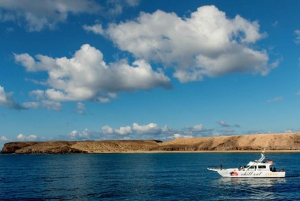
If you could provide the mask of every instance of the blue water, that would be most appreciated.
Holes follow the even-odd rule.
[[[0,155],[0,200],[241,200],[300,200],[300,179],[299,174],[300,154],[295,153],[281,154],[268,154],[266,158],[274,159],[277,169],[285,168],[288,177],[275,179],[259,178],[242,178],[228,179],[222,178],[215,172],[206,170],[207,166],[218,166],[221,162],[224,168],[245,165],[251,160],[261,158],[259,153],[229,153],[225,154],[217,153],[172,153],[170,154],[97,154],[91,155],[85,154],[63,155]]]

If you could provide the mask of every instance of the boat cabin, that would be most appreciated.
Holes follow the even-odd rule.
[[[273,168],[270,166],[272,165],[269,161],[260,163],[254,162],[250,161],[252,162],[249,162],[247,166],[241,167],[240,166],[239,171],[273,171]],[[275,170],[275,167],[274,168]]]

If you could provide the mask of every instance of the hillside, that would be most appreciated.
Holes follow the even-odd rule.
[[[9,154],[13,153],[20,154],[30,154],[34,153],[49,154],[72,153],[115,153],[138,152],[153,152],[176,151],[248,151],[261,150],[265,148],[268,150],[278,150],[276,151],[289,150],[300,151],[300,133],[291,133],[289,134],[284,133],[280,134],[257,134],[251,135],[229,136],[208,137],[198,138],[181,138],[165,142],[163,142],[152,140],[116,140],[94,141],[59,141],[37,142],[11,142],[5,144],[2,150],[2,154]]]

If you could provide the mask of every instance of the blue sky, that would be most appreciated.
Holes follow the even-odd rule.
[[[165,141],[180,137],[196,137],[264,133],[299,132],[300,107],[300,26],[299,1],[210,1],[112,0],[105,1],[69,0],[11,0],[0,2],[0,144],[12,141],[132,139],[159,139]]]

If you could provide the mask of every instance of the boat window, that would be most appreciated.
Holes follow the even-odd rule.
[[[254,166],[250,166],[249,169],[254,169]]]
[[[267,166],[258,166],[258,168],[263,169],[267,168],[265,167]]]

